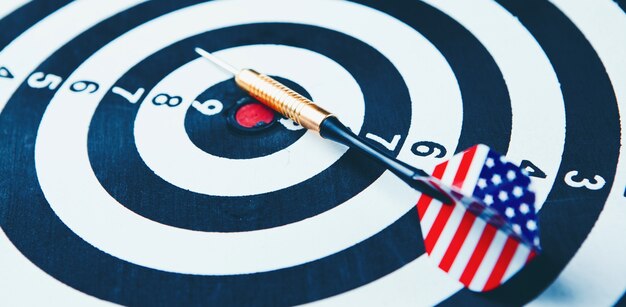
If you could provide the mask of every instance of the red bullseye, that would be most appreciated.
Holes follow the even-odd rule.
[[[235,115],[235,119],[238,125],[245,128],[256,128],[271,124],[274,121],[275,115],[274,111],[265,106],[257,102],[253,102],[242,106],[236,111]]]

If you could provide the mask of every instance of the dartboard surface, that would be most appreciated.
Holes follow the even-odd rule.
[[[608,305],[626,303],[626,162],[623,156],[624,133],[621,115],[626,108],[626,2],[609,0],[341,1],[166,0],[66,1],[2,0],[0,8],[0,305],[284,305],[497,305]],[[485,293],[471,292],[436,266],[426,254],[415,204],[420,194],[354,151],[328,141],[264,107],[237,87],[232,77],[211,66],[192,51],[199,46],[237,65],[265,72],[339,115],[355,132],[398,159],[429,171],[441,162],[475,144],[485,143],[528,170],[537,193],[537,207],[543,252],[501,287]]]

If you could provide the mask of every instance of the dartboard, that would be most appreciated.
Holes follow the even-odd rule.
[[[203,1],[193,0],[45,1],[3,0],[0,11],[0,305],[85,304],[158,305],[413,305],[608,305],[623,302],[626,285],[626,167],[621,146],[625,141],[619,113],[626,108],[626,7],[625,1],[513,0],[260,1],[246,0]],[[472,292],[437,267],[425,253],[416,204],[420,194],[351,149],[333,143],[266,108],[238,88],[233,78],[207,64],[193,50],[199,46],[238,66],[258,69],[332,109],[358,134],[396,158],[427,171],[474,144],[487,144],[529,172],[536,195],[542,253],[501,287],[484,293]]]

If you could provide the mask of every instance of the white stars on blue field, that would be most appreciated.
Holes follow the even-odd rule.
[[[518,235],[525,241],[539,249],[539,243],[537,219],[534,206],[535,198],[535,194],[529,190],[530,180],[516,165],[508,162],[501,156],[493,151],[489,151],[488,155],[483,168],[481,172],[474,191],[474,197],[482,200],[485,204],[493,209],[506,219],[511,230]]]

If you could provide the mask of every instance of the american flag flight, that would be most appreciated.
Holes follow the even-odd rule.
[[[429,184],[448,194],[454,200],[454,204],[445,204],[424,194],[420,196],[417,205],[426,251],[442,270],[458,280],[471,290],[480,292],[490,290],[505,282],[541,251],[535,205],[535,194],[532,190],[531,181],[524,171],[485,145],[477,145],[436,166],[432,176],[439,180],[429,180]]]

